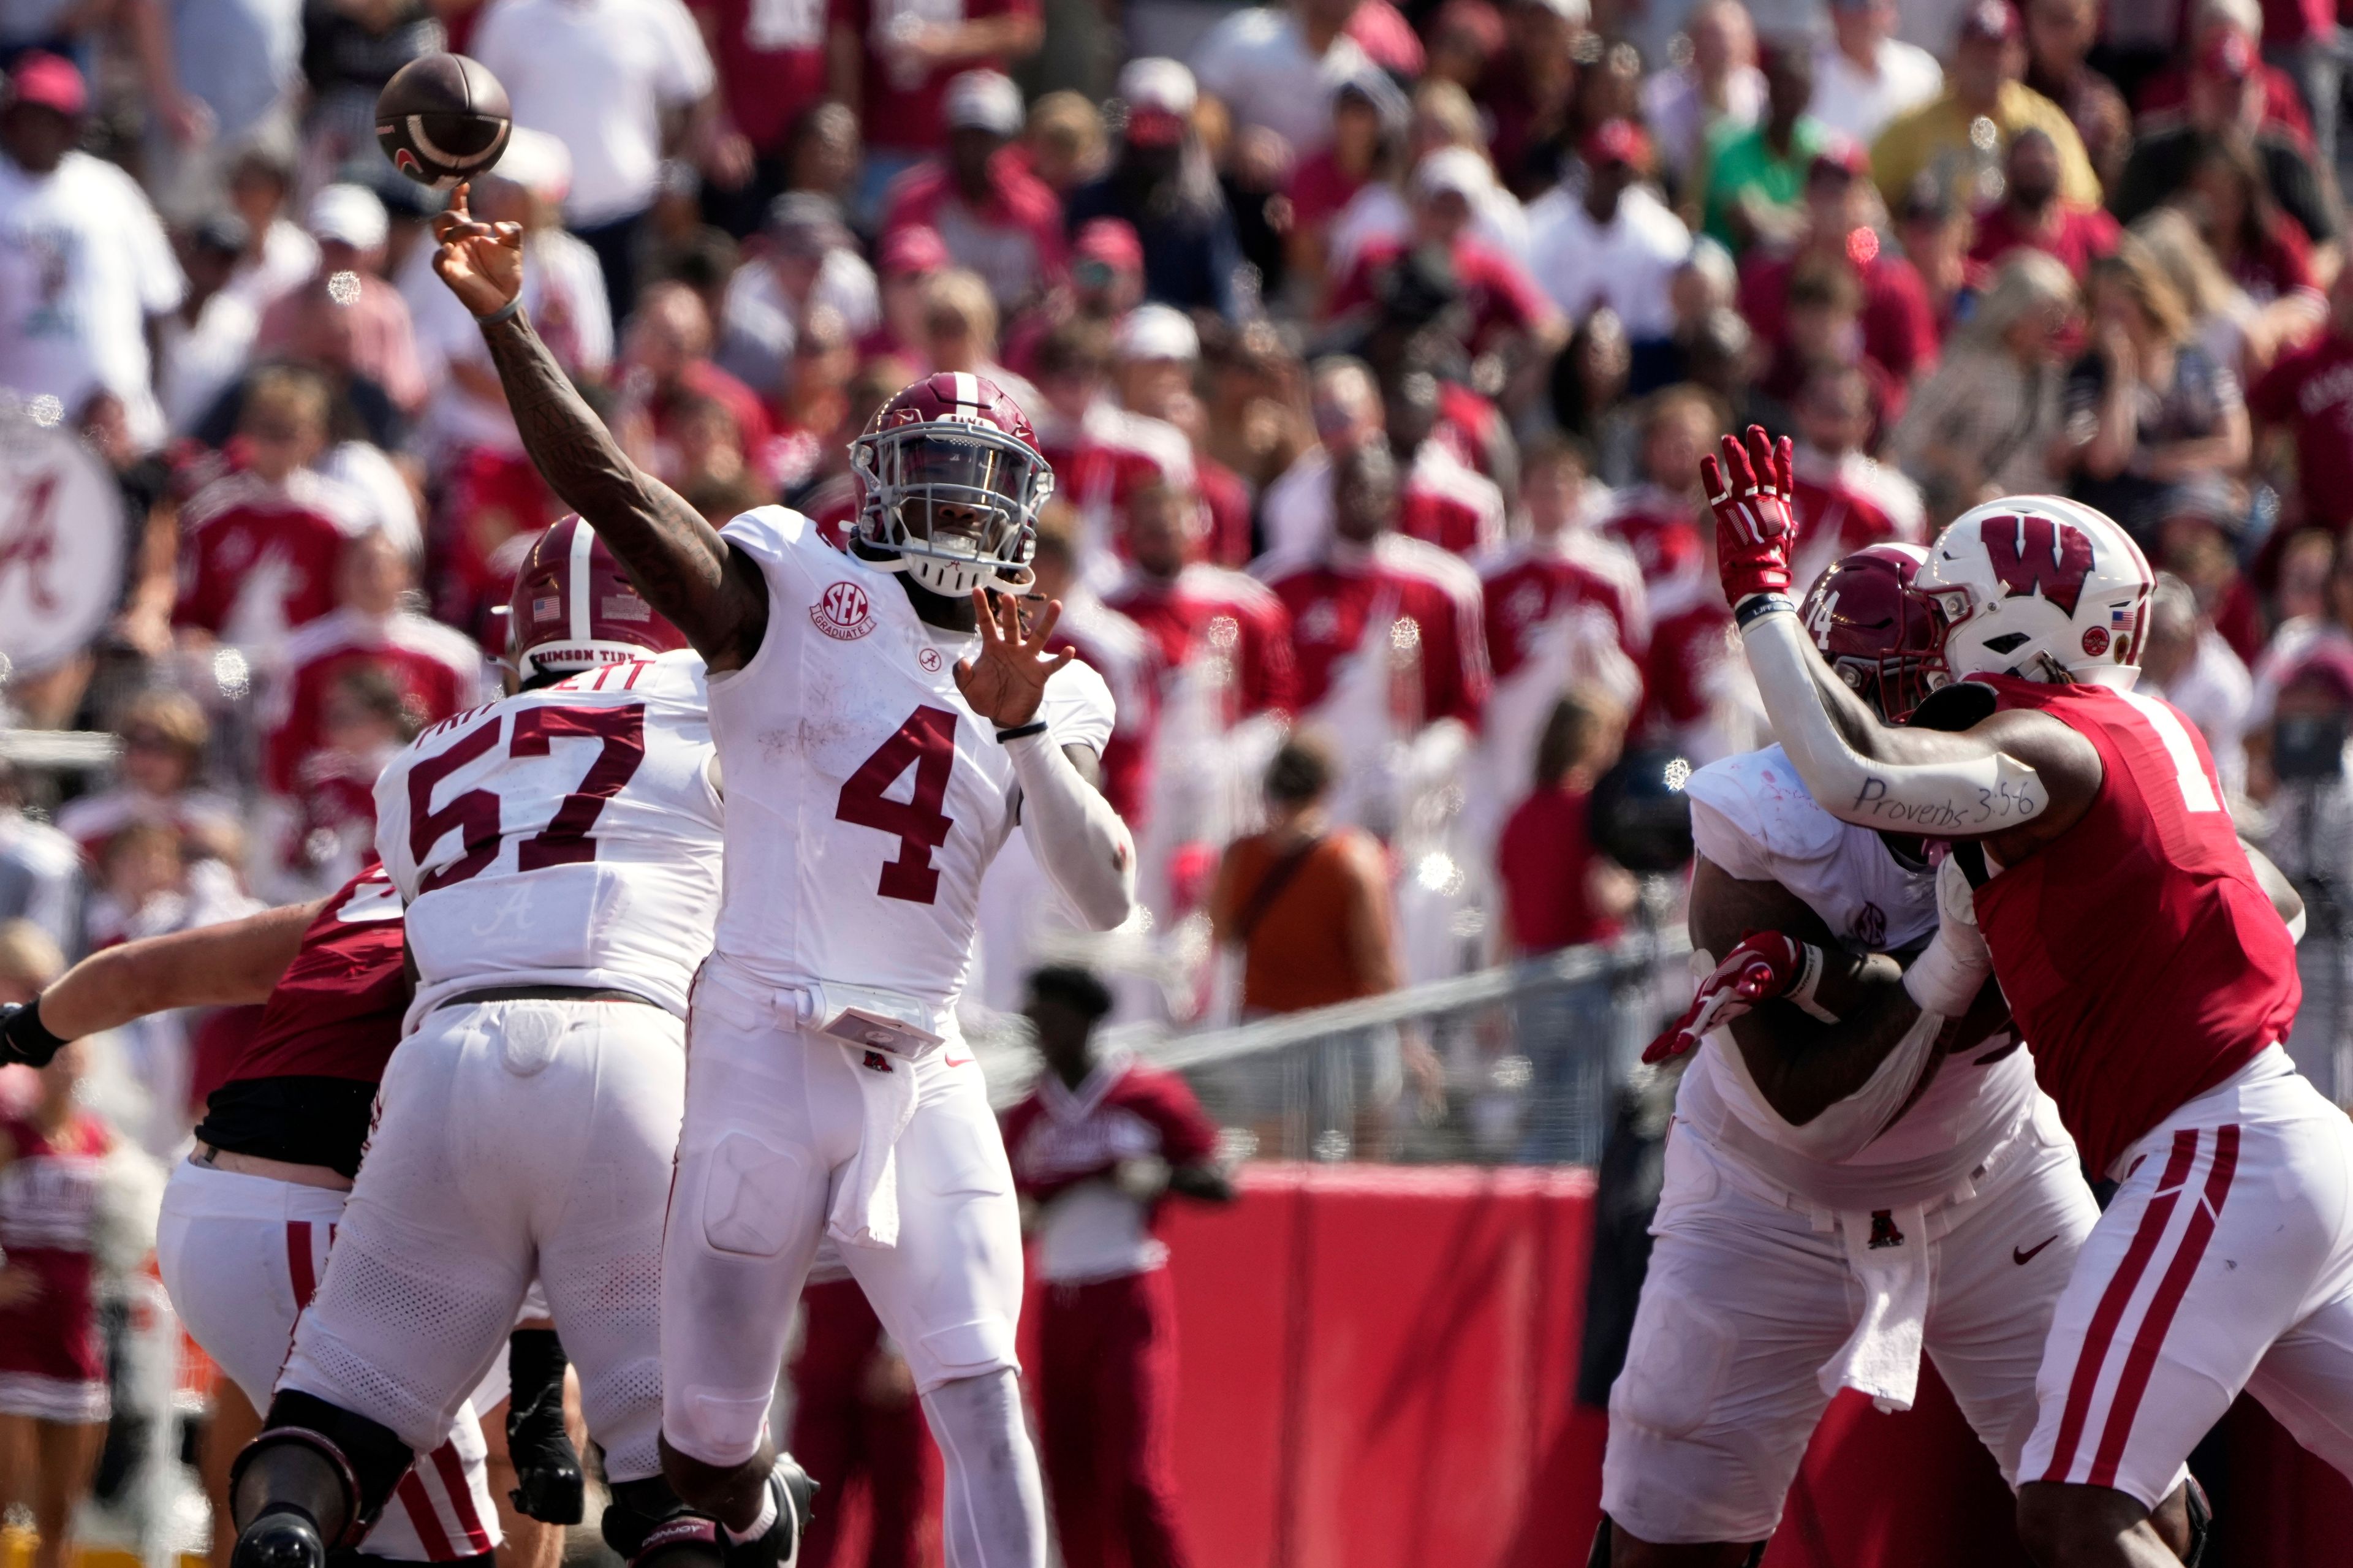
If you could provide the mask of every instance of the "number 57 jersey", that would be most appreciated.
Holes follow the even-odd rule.
[[[431,727],[385,768],[376,785],[379,856],[407,904],[407,940],[419,976],[407,1027],[449,997],[493,986],[551,984],[630,991],[683,1018],[693,973],[709,951],[718,906],[722,858],[720,800],[714,784],[703,661],[681,651],[606,666],[461,713]]]
[[[963,990],[971,963],[981,877],[1017,822],[1018,785],[993,724],[966,704],[953,678],[955,662],[979,653],[978,636],[929,626],[917,616],[896,575],[826,545],[804,516],[776,506],[737,516],[723,533],[762,568],[770,608],[760,648],[744,668],[711,679],[711,713],[727,797],[726,887],[716,945],[720,957],[778,987],[823,982],[891,991],[944,1015]],[[1113,726],[1113,700],[1099,674],[1074,661],[1049,679],[1039,714],[1055,744],[1102,750]]]

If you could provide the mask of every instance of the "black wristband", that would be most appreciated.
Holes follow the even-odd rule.
[[[1044,720],[1035,720],[1028,723],[1008,729],[1000,729],[996,731],[996,739],[1000,744],[1045,732],[1050,726]]]
[[[47,1066],[67,1041],[47,1029],[39,1016],[39,996],[31,1002],[0,1017],[0,1064],[16,1063],[37,1068]]]
[[[1786,595],[1767,592],[1746,596],[1735,610],[1736,626],[1743,629],[1755,621],[1767,615],[1783,611],[1794,613],[1795,605]]]

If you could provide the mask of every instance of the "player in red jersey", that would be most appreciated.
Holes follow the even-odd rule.
[[[1003,1133],[1035,1246],[1032,1268],[1045,1286],[1038,1375],[1043,1453],[1064,1561],[1071,1568],[1181,1568],[1188,1560],[1176,1528],[1172,1430],[1176,1401],[1174,1296],[1155,1225],[1168,1194],[1223,1204],[1235,1193],[1217,1157],[1217,1131],[1181,1078],[1116,1051],[1099,1050],[1093,1034],[1113,1002],[1104,984],[1085,969],[1054,966],[1031,975],[1028,1008],[1046,1068],[1028,1096],[1004,1113]]]
[[[1820,661],[1788,599],[1789,452],[1755,429],[1703,465],[1716,521],[1721,576],[1774,727],[1812,795],[1841,819],[1955,841],[1944,878],[1967,878],[1973,900],[1948,899],[1947,925],[1976,923],[2047,1089],[2092,1171],[2120,1184],[2081,1253],[2058,1308],[2038,1381],[2039,1419],[2021,1462],[2020,1531],[2044,1568],[2173,1563],[2147,1514],[2177,1481],[2188,1453],[2242,1388],[2255,1394],[2304,1444],[2353,1474],[2353,1127],[2296,1073],[2281,1047],[2300,1000],[2292,935],[2236,836],[2205,743],[2171,707],[2133,690],[2152,575],[2136,546],[2102,513],[2054,497],[2016,496],[1968,511],[1940,534],[1916,583],[1945,617],[1941,662],[1985,716],[1959,733],[1885,727]]]
[[[164,1008],[268,1003],[260,1022],[211,1096],[192,1156],[176,1167],[166,1188],[157,1245],[164,1284],[187,1330],[257,1410],[265,1409],[298,1312],[308,1304],[358,1165],[378,1079],[396,1044],[408,996],[399,900],[381,870],[371,868],[327,900],[264,911],[239,921],[123,944],[92,954],[0,1025],[0,1038],[13,1059],[37,1060],[58,1042],[100,1032]],[[470,1408],[459,1415],[442,1447],[418,1458],[361,1552],[401,1563],[485,1560],[501,1537],[485,1474],[486,1446]],[[577,1516],[577,1457],[570,1477]],[[526,1469],[526,1487],[545,1485]]]

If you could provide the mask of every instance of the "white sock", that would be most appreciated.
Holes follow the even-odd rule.
[[[779,1513],[776,1489],[764,1480],[762,1509],[752,1524],[741,1531],[723,1525],[729,1541],[735,1544],[743,1544],[760,1539],[775,1525]]]
[[[1043,1489],[1038,1462],[1022,1415],[1016,1373],[1003,1370],[944,1384],[922,1399],[929,1425],[946,1463],[943,1514],[948,1568],[1045,1568],[1047,1558]]]

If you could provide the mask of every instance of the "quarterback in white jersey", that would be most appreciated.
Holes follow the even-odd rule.
[[[519,574],[510,609],[511,656],[522,690],[432,726],[377,781],[378,852],[404,902],[415,997],[379,1089],[364,1156],[313,1302],[299,1320],[262,1436],[238,1458],[238,1568],[321,1568],[321,1551],[372,1520],[413,1449],[429,1447],[498,1355],[535,1276],[580,1378],[584,1413],[614,1490],[604,1534],[626,1559],[697,1538],[716,1549],[717,1521],[690,1515],[659,1475],[659,1265],[666,1205],[685,1092],[684,1019],[693,973],[707,952],[719,900],[721,824],[702,661],[636,592],[586,523],[567,517],[541,535]],[[797,1505],[772,1521],[771,1560],[797,1538]],[[780,1468],[775,1488],[804,1487],[797,1473]]]
[[[1624,1371],[1611,1388],[1600,1564],[1740,1564],[1763,1552],[1816,1423],[1841,1387],[1860,1389],[1886,1409],[1909,1408],[1925,1352],[2011,1485],[2036,1412],[2035,1382],[2052,1312],[2098,1210],[2025,1047],[2004,1030],[1998,989],[1976,1007],[1982,970],[1936,975],[1949,955],[1934,946],[1915,963],[1911,1001],[1883,991],[1876,1040],[1842,1064],[1822,973],[1838,958],[1916,950],[1939,930],[1938,884],[1918,845],[1839,822],[1813,800],[1778,745],[1703,767],[1686,784],[1699,862],[1693,888],[1694,939],[1753,962],[1751,930],[1800,931],[1820,949],[1772,1009],[1722,1006],[1714,976],[1673,1044],[1697,1040],[1678,1092],[1651,1258]],[[1906,591],[1923,552],[1916,546],[1880,544],[1834,563],[1809,595],[1804,621],[1826,656],[1873,706],[1900,721],[1922,700],[1936,629],[1927,606]],[[1873,1003],[1839,1003],[1850,1026],[1873,1012]],[[1810,1051],[1820,1059],[1785,1073],[1779,1065]],[[1799,1051],[1778,1055],[1777,1034]]]
[[[765,1419],[793,1310],[821,1236],[830,1236],[908,1361],[945,1464],[945,1542],[951,1568],[1044,1568],[1042,1488],[1018,1402],[1015,1331],[1023,1279],[1011,1171],[976,1068],[953,1014],[970,962],[982,874],[1018,822],[1048,880],[1090,927],[1115,927],[1134,908],[1134,847],[1094,781],[1113,714],[1101,679],[1046,647],[1059,605],[1024,620],[1038,512],[1053,482],[1026,416],[997,385],[967,373],[937,373],[892,397],[851,449],[861,504],[848,550],[835,552],[796,513],[764,508],[715,532],[691,506],[630,462],[565,380],[519,306],[520,234],[470,220],[460,190],[438,225],[440,276],[478,317],[526,447],[554,489],[595,525],[651,602],[709,662],[712,721],[727,797],[724,890],[714,950],[695,985],[686,1104],[661,1268],[663,1465],[681,1495],[737,1534],[756,1531],[774,1502]]]

